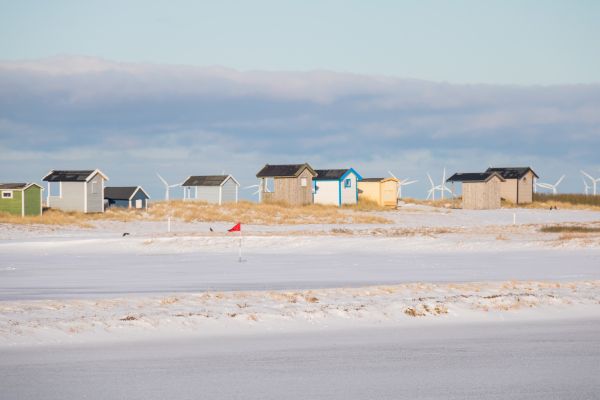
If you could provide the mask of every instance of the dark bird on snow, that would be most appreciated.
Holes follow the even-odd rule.
[[[130,233],[126,232],[122,234],[122,238],[123,237],[130,235]]]
[[[211,227],[209,227],[210,231],[213,232],[214,232],[213,228]]]

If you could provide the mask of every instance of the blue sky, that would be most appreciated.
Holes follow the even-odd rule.
[[[568,175],[562,190],[581,191],[580,167],[600,175],[600,16],[600,1],[529,2],[331,1],[307,2],[265,1],[241,2],[156,2],[0,1],[0,181],[37,180],[51,168],[102,168],[116,185],[142,184],[156,197],[163,195],[155,171],[176,182],[191,174],[233,173],[245,184],[254,184],[254,174],[266,162],[310,162],[317,168],[353,166],[364,176],[383,176],[389,171],[421,181],[405,190],[408,196],[421,197],[425,192],[425,171],[438,176],[445,165],[449,172],[482,170],[489,165],[531,165],[545,181],[555,181],[563,172]]]
[[[600,1],[354,1],[350,0],[296,1],[275,0],[237,1],[58,1],[46,2],[21,0],[0,2],[0,56],[4,59],[29,59],[65,54],[80,54],[122,61],[202,65],[221,65],[237,69],[286,70],[324,69],[365,74],[379,74],[438,81],[473,83],[540,84],[600,82],[600,52],[597,47],[600,36]]]

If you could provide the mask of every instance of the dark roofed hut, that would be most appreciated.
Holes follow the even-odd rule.
[[[196,200],[220,205],[227,202],[238,202],[240,183],[231,175],[208,175],[204,176],[189,176],[182,185],[184,189],[184,200]]]
[[[481,173],[457,173],[448,178],[447,182],[462,182],[462,209],[497,209],[501,207],[501,190],[500,186],[504,179],[501,175],[495,172],[485,172]]]
[[[486,170],[486,172],[497,172],[504,180],[501,184],[501,196],[502,198],[515,204],[531,203],[533,199],[534,179],[539,178],[537,174],[529,167],[491,167]]]
[[[107,203],[108,207],[134,208],[137,209],[147,209],[148,205],[149,196],[141,186],[129,186],[127,187],[105,187],[104,192],[104,198]]]
[[[257,173],[256,177],[259,178],[259,193],[261,202],[282,202],[291,205],[305,205],[313,203],[313,178],[318,175],[308,163],[300,164],[271,165],[267,164]],[[268,180],[273,180],[272,191],[268,187]]]

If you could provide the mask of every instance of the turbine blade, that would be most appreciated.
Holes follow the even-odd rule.
[[[408,181],[404,180],[406,181],[402,182],[402,186],[403,184],[404,186],[412,184],[418,182],[418,180]]]
[[[429,173],[427,173],[427,176],[430,182],[432,187],[436,186],[435,185]]]
[[[159,174],[157,173],[158,178],[166,185],[168,185],[167,181]]]
[[[582,170],[579,171],[585,176],[592,180],[595,180],[595,178],[594,178],[590,175],[584,171]]]
[[[558,186],[565,177],[564,173],[555,184],[554,186]]]
[[[388,171],[389,175],[391,175],[393,178],[398,179],[391,171]]]

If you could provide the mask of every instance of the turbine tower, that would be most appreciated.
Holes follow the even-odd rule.
[[[387,171],[391,176],[399,181],[397,195],[397,199],[401,199],[402,197],[402,186],[405,186],[418,182],[418,180],[409,180],[408,178],[403,180],[398,179],[391,171]]]
[[[597,183],[600,182],[600,178],[595,178],[593,177],[589,174],[582,170],[580,172],[591,181],[592,187],[592,194],[595,195],[597,194]]]
[[[170,188],[176,187],[181,185],[181,183],[170,185],[168,183],[161,175],[157,173],[158,178],[160,179],[165,186],[165,201],[169,201],[169,196]]]

